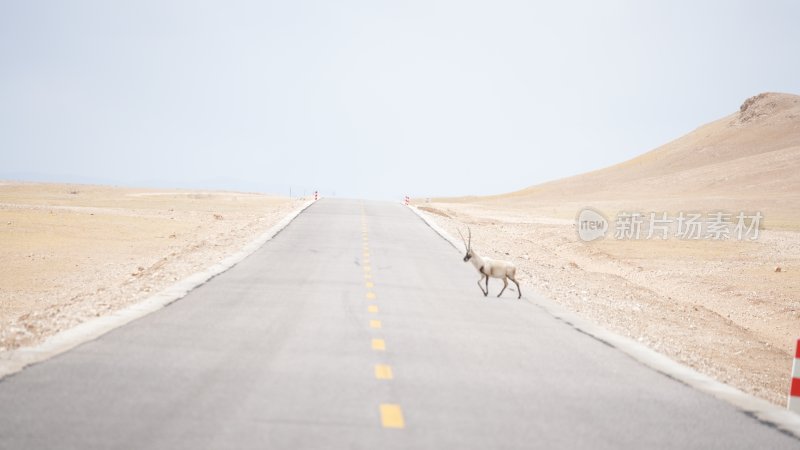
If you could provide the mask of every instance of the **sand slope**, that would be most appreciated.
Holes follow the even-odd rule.
[[[498,202],[506,205],[515,203],[556,213],[566,218],[574,217],[574,203],[591,203],[608,212],[624,209],[642,209],[675,212],[681,210],[716,208],[730,210],[758,210],[765,214],[767,227],[800,230],[800,95],[765,93],[746,100],[742,105],[740,111],[701,127],[682,137],[631,160],[600,170],[527,188],[517,192],[478,199],[480,203]],[[570,208],[560,208],[563,202],[570,203]]]

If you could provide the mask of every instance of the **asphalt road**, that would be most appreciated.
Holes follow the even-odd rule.
[[[502,299],[482,297],[474,268],[412,212],[398,204],[325,199],[312,205],[281,233],[246,260],[167,307],[84,345],[0,381],[0,449],[161,448],[165,449],[372,448],[583,448],[768,449],[800,448],[798,440],[756,420],[728,405],[652,370],[547,314],[530,294],[517,301],[515,292],[507,291]],[[496,294],[502,285],[495,279],[489,288]]]

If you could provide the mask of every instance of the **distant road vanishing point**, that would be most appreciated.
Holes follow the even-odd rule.
[[[390,203],[324,199],[311,206],[273,239],[244,261],[167,307],[69,351],[0,381],[0,449],[124,449],[413,448],[590,448],[594,449],[689,448],[705,449],[800,448],[799,440],[755,419],[732,406],[648,368],[608,345],[581,333],[547,313],[526,290],[522,301],[511,291],[502,298],[484,297],[476,287],[477,275],[454,248],[403,205]]]

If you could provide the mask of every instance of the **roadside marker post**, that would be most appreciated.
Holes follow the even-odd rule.
[[[317,201],[319,197],[318,195],[318,191],[315,191],[314,194],[314,200]]]
[[[407,194],[404,199],[404,205],[407,206],[410,204],[410,198]]]
[[[788,401],[788,409],[797,413],[800,414],[800,339],[797,339],[795,357],[793,363],[792,376]]]

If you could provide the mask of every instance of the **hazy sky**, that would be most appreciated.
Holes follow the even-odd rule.
[[[119,185],[245,189],[282,193],[320,190],[327,195],[395,199],[407,194],[418,196],[504,193],[623,161],[734,111],[748,97],[764,91],[800,92],[800,1],[612,1],[608,2],[462,1],[184,1],[0,1],[0,178],[94,182]]]

